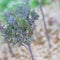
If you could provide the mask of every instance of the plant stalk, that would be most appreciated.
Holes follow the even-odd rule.
[[[8,46],[9,50],[10,54],[11,52],[12,57],[14,57],[14,55],[9,43],[8,40],[5,40]]]
[[[34,60],[34,58],[31,48],[30,44],[28,44],[28,48],[31,55],[31,59]]]
[[[50,39],[48,34],[48,30],[46,25],[44,13],[42,7],[41,2],[40,4],[40,10],[42,15],[44,26],[46,34],[46,35],[48,42],[49,46],[51,47]]]

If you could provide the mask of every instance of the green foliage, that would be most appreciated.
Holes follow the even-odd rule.
[[[38,6],[38,0],[30,0],[30,6],[33,8]]]
[[[36,10],[32,10],[29,5],[30,4],[26,4],[22,3],[21,4],[17,4],[17,6],[15,5],[11,8],[13,9],[8,10],[8,9],[4,11],[3,11],[2,15],[4,16],[0,18],[3,18],[2,23],[3,21],[5,25],[4,25],[1,31],[2,32],[2,36],[6,39],[8,39],[9,43],[14,43],[12,44],[17,43],[22,44],[23,43],[27,44],[31,42],[32,40],[33,42],[32,33],[33,35],[33,31],[32,28],[33,30],[34,21],[37,20],[38,20],[39,15],[34,11]],[[30,15],[31,17],[32,18],[29,17]],[[38,0],[36,0],[36,1],[37,1]],[[7,24],[5,24],[5,23],[6,23]]]
[[[29,30],[30,32],[31,28],[27,20],[23,19],[22,20],[19,16],[16,20],[18,23],[18,25],[22,30],[23,31]]]
[[[23,19],[24,18],[17,17],[15,21],[14,21],[12,25],[12,23],[8,23],[8,21],[5,22],[7,22],[5,26],[4,25],[2,31],[1,29],[2,35],[3,37],[8,39],[9,43],[14,43],[12,44],[17,43],[22,44],[23,43],[27,44],[31,42],[28,41],[33,41],[29,38],[31,38],[31,34],[29,34],[31,30],[31,27],[27,20]]]
[[[0,0],[0,11],[1,11],[5,8],[6,8],[8,4],[11,0]]]
[[[31,7],[34,8],[38,6],[39,4],[40,1],[42,5],[46,5],[51,3],[53,1],[51,0],[40,0],[42,1],[36,0],[30,0],[30,2],[29,2]]]
[[[46,4],[46,0],[41,0],[41,2],[43,5]]]

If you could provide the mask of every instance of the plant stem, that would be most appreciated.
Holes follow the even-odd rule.
[[[31,55],[31,59],[34,60],[34,58],[31,48],[30,44],[28,44],[28,48]]]
[[[24,44],[21,45],[23,46],[27,49],[29,48]]]
[[[12,57],[14,57],[14,55],[9,43],[8,40],[5,40],[8,46],[9,50],[10,54],[11,52]]]
[[[46,25],[45,18],[43,11],[41,4],[40,2],[40,9],[43,19],[44,26],[46,34],[46,35],[48,42],[48,43],[51,48],[50,38],[49,40],[48,30]]]
[[[11,53],[12,57],[14,57],[14,55],[11,48],[9,44],[8,43],[9,52]]]

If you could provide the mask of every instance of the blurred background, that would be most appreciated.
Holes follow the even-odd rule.
[[[31,8],[31,11],[34,10],[33,13],[32,11],[32,15],[35,10],[35,12],[39,15],[39,18],[35,20],[30,22],[29,20],[30,24],[34,24],[31,22],[34,22],[35,26],[35,28],[34,28],[32,37],[34,38],[34,42],[33,40],[30,44],[33,56],[34,56],[34,60],[60,60],[60,0],[38,0],[40,1],[43,12],[46,25],[48,34],[49,36],[49,43],[48,42],[45,31],[46,31],[45,28],[45,26],[43,20],[43,16],[41,10],[39,6],[35,8],[34,7],[38,4],[34,2],[32,2],[36,4],[35,5],[31,3],[30,5],[32,5],[34,6],[29,8]],[[0,30],[0,60],[32,60],[30,54],[30,52],[25,47],[21,45],[22,46],[18,46],[17,44],[13,46],[14,45],[10,44],[10,47],[14,55],[15,56],[12,56],[7,43],[5,43],[4,38],[2,35],[2,33]],[[14,10],[11,12],[15,11],[15,13],[16,16],[19,12],[20,11],[22,11],[20,6],[16,12],[15,10],[18,5],[25,4],[25,2],[28,6],[28,1],[29,1],[29,3],[33,0],[29,0],[31,1],[27,0],[0,0],[0,29],[1,31],[1,26],[5,26],[7,24],[5,20],[4,20],[4,16],[6,16],[6,15],[3,16],[3,14],[6,14],[9,12],[7,11]],[[24,12],[26,10],[26,13],[23,14],[26,14],[22,17],[26,18],[25,17],[27,13],[28,9],[27,11],[25,8]],[[9,15],[7,15],[8,19],[7,17],[8,21],[10,17],[9,16]],[[51,48],[49,45],[50,42],[51,46]],[[35,1],[37,2],[37,0]]]

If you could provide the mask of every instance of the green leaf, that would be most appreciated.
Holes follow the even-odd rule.
[[[11,0],[1,0],[0,3],[0,11],[1,11],[5,8],[6,8],[8,4]]]
[[[16,21],[17,21],[19,27],[24,31],[27,29],[30,31],[30,27],[31,28],[27,20],[23,19],[19,17],[18,17]]]
[[[38,0],[30,0],[30,6],[33,7],[33,8],[38,6]]]
[[[0,19],[3,26],[4,25],[7,23],[3,15],[0,15]]]
[[[41,0],[41,2],[43,5],[46,4],[46,0]]]

